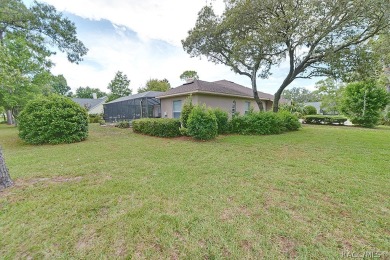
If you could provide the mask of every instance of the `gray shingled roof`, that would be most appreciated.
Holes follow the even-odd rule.
[[[105,102],[107,98],[108,97],[102,97],[97,99],[81,98],[71,98],[71,100],[75,102],[81,106],[82,107],[87,109],[88,111],[92,109]]]
[[[187,83],[175,88],[169,90],[158,97],[159,98],[163,98],[183,94],[196,93],[194,92],[201,93],[211,93],[236,96],[244,97],[248,97],[253,98],[253,93],[252,89],[243,86],[226,80],[222,80],[214,82],[210,82],[199,80],[194,80],[193,82]],[[258,92],[260,99],[267,100],[273,100],[273,95],[261,92]]]
[[[119,98],[105,104],[110,104],[119,102],[124,101],[141,98],[155,98],[155,97],[160,95],[166,92],[152,91],[146,91],[148,92],[144,92],[128,96]]]

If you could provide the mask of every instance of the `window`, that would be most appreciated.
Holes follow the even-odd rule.
[[[244,114],[248,114],[250,110],[250,102],[249,101],[245,101],[244,110]]]
[[[173,101],[173,118],[180,118],[181,114],[182,106],[182,101],[180,100],[175,100],[177,101]]]
[[[232,109],[232,115],[235,115],[236,111],[236,102],[237,101],[233,100]]]

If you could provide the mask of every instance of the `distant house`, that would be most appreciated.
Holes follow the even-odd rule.
[[[323,114],[324,111],[321,108],[321,106],[322,102],[308,102],[304,103],[305,108],[307,106],[312,106],[316,108],[317,112],[317,114]]]
[[[248,88],[230,81],[224,80],[210,82],[199,80],[193,80],[180,86],[171,89],[157,97],[161,100],[161,107],[162,117],[173,118],[180,118],[182,107],[187,97],[191,95],[193,104],[205,104],[209,107],[218,107],[228,112],[230,116],[237,112],[242,115],[246,114],[252,107],[255,112],[259,110],[258,106],[253,97],[253,92],[251,88]],[[258,92],[261,101],[265,110],[272,110],[274,96],[263,92]],[[284,100],[281,101],[283,104]]]
[[[326,115],[337,115],[340,113],[336,110],[333,111],[327,110],[322,106],[322,102],[307,102],[303,104],[305,105],[303,106],[312,106],[316,108],[317,110],[317,114]]]
[[[119,98],[108,103],[104,104],[104,121],[109,122],[127,121],[135,119],[144,118],[154,118],[161,117],[161,111],[160,100],[155,97],[165,92],[149,91]]]
[[[108,97],[102,97],[100,98],[94,98],[90,99],[86,98],[72,98],[72,100],[81,106],[87,109],[89,115],[90,114],[102,114],[103,112],[103,105],[106,101]]]

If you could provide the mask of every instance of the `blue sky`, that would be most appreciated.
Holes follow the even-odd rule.
[[[249,78],[235,74],[228,67],[211,63],[205,58],[191,58],[183,49],[180,41],[186,37],[187,33],[195,24],[198,11],[206,4],[206,0],[142,0],[85,0],[81,1],[73,0],[42,0],[54,6],[76,24],[79,39],[90,49],[83,62],[78,65],[69,63],[64,54],[59,53],[52,58],[56,65],[52,70],[53,74],[63,74],[73,91],[80,86],[88,86],[107,91],[107,86],[118,70],[123,71],[131,81],[130,86],[135,94],[138,88],[143,86],[149,78],[168,79],[173,88],[182,84],[178,76],[185,70],[197,70],[201,80],[212,81],[226,79],[250,87],[250,82]],[[287,72],[287,67],[284,63],[279,67],[273,68],[273,74],[267,79],[258,79],[258,90],[273,94],[281,83]],[[290,87],[296,86],[305,87],[312,89],[317,79],[312,80],[295,80]],[[208,0],[208,3],[212,2],[217,12],[223,12],[223,0]],[[24,0],[28,5],[32,0]]]

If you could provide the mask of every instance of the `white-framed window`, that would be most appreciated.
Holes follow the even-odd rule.
[[[182,100],[177,100],[173,101],[173,118],[180,118],[182,109]]]
[[[250,106],[251,104],[249,101],[245,101],[244,108],[244,114],[248,114],[250,110]]]

